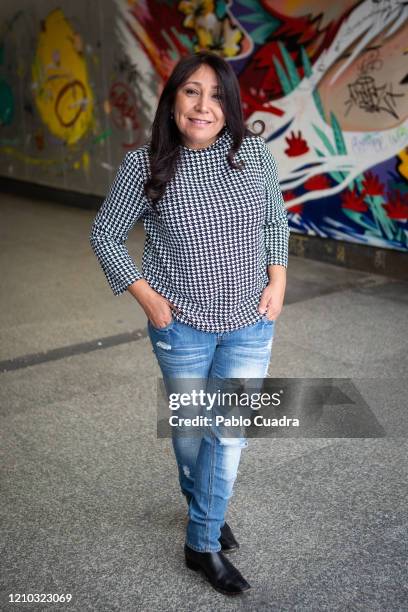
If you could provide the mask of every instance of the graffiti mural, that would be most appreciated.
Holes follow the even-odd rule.
[[[52,134],[58,137],[69,145],[76,143],[90,129],[93,116],[93,94],[89,83],[87,67],[83,56],[82,39],[73,29],[61,10],[57,9],[48,15],[42,24],[32,68],[32,87],[34,95],[34,100],[42,120]]]
[[[180,57],[201,49],[210,49],[230,62],[239,80],[246,122],[254,129],[263,124],[263,135],[277,161],[280,179],[292,232],[405,251],[408,247],[408,4],[403,0],[291,0],[96,0],[93,10],[90,4],[63,0],[47,11],[42,3],[23,3],[7,14],[6,2],[1,5],[0,54],[0,172],[5,175],[103,196],[125,151],[142,145],[147,139],[162,87]]]
[[[6,163],[6,175],[74,190],[92,190],[92,182],[105,184],[98,171],[102,164],[98,155],[94,155],[96,148],[103,140],[101,136],[104,130],[98,117],[95,96],[95,79],[90,68],[97,65],[98,59],[91,45],[86,43],[75,24],[81,20],[76,17],[68,18],[62,7],[42,15],[32,4],[27,10],[20,9],[3,19],[0,38],[0,91],[1,95],[0,148],[2,155],[2,174]]]
[[[408,250],[408,45],[408,7],[403,0],[349,0],[329,3],[319,0],[288,2],[281,0],[237,0],[233,2],[198,0],[162,3],[146,0],[142,2],[116,0],[119,14],[118,33],[123,50],[140,71],[145,89],[144,96],[153,112],[163,83],[180,57],[198,49],[210,49],[230,61],[239,79],[246,120],[249,125],[261,119],[265,126],[263,134],[278,162],[281,183],[292,231],[304,234],[338,239],[401,250]]]

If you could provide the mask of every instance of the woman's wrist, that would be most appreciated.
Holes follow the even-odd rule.
[[[269,279],[269,285],[286,284],[286,267],[279,265],[270,265],[267,267],[267,271]]]
[[[147,294],[154,291],[145,279],[138,279],[128,286],[127,289],[135,299],[139,302],[145,298]]]

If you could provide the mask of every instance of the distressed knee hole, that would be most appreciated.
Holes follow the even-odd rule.
[[[239,438],[235,438],[231,437],[231,438],[226,437],[228,438],[219,438],[219,443],[224,446],[235,447],[246,448],[248,445],[248,441],[245,439]]]
[[[171,345],[168,344],[162,341],[158,341],[157,343],[156,341],[156,345],[166,350],[171,350]]]

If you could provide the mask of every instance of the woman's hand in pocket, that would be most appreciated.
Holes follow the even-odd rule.
[[[282,311],[285,290],[285,286],[279,282],[270,282],[267,287],[263,290],[258,307],[258,311],[261,313],[265,313],[270,320],[276,320]]]
[[[149,295],[142,306],[148,318],[154,327],[159,328],[165,327],[170,324],[173,318],[171,305],[168,300],[156,292],[153,294]]]
[[[128,288],[132,294],[137,300],[143,309],[146,315],[154,327],[159,328],[165,327],[170,324],[173,318],[172,313],[172,309],[178,310],[172,303],[150,287],[144,279],[140,279]]]

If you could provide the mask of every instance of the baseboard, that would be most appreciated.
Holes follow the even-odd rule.
[[[408,281],[408,253],[391,249],[381,248],[325,238],[296,234],[292,232],[290,236],[289,252],[294,255],[363,271],[380,274]]]
[[[21,180],[14,179],[9,177],[0,176],[0,192],[6,193],[10,193],[33,199],[49,200],[53,202],[61,203],[66,205],[89,209],[93,209],[97,210],[105,198],[92,194],[82,193],[77,191],[73,191]]]

